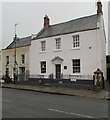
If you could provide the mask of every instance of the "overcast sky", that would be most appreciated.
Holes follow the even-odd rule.
[[[49,16],[50,20],[50,25],[68,21],[74,19],[90,15],[96,14],[97,10],[96,4],[97,0],[91,0],[88,2],[82,0],[82,2],[74,2],[76,1],[70,2],[65,1],[63,2],[41,2],[16,2],[2,2],[2,5],[0,4],[0,16],[2,12],[2,19],[2,31],[0,27],[0,36],[1,34],[2,38],[0,38],[2,41],[2,47],[0,44],[0,48],[5,48],[13,41],[14,33],[14,25],[15,23],[19,23],[19,25],[17,27],[17,31],[18,37],[26,37],[31,35],[32,34],[36,34],[40,31],[43,26],[43,19],[45,15],[45,14]],[[103,5],[103,9],[106,34],[107,36],[108,30],[108,5],[107,7],[108,2],[104,0],[101,0]],[[108,51],[107,49],[107,53],[108,55]],[[107,38],[108,40],[108,35]],[[2,6],[2,10],[1,7]],[[0,21],[1,23],[1,19]]]

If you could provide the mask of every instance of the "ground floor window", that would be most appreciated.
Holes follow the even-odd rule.
[[[41,61],[41,73],[46,73],[46,61]]]
[[[72,63],[73,61],[73,73],[80,73],[80,59],[73,59]]]
[[[9,68],[6,68],[6,75],[10,76],[9,75]]]

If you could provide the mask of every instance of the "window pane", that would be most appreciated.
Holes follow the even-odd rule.
[[[22,64],[26,63],[25,62],[25,55],[23,54],[22,53],[21,58]]]
[[[61,38],[56,38],[56,49],[60,49],[61,47]]]
[[[80,59],[74,59],[73,62],[73,73],[80,73]]]
[[[9,64],[9,56],[6,56],[6,64]]]
[[[45,41],[41,41],[41,51],[45,51],[46,43]]]
[[[78,47],[80,46],[79,41],[79,35],[75,35],[74,37],[73,35],[73,48]]]
[[[41,73],[46,73],[46,62],[44,61],[42,62],[41,63]]]
[[[6,75],[10,76],[9,75],[9,68],[6,68]]]

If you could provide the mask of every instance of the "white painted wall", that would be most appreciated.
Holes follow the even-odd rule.
[[[62,58],[64,60],[62,64],[62,73],[67,74],[73,74],[72,71],[72,59],[80,59],[81,61],[81,75],[93,75],[93,73],[96,69],[97,68],[96,63],[97,59],[96,50],[96,38],[97,34],[96,30],[91,30],[93,31],[89,31],[83,32],[70,34],[66,35],[62,35],[55,37],[52,37],[40,39],[32,41],[30,49],[30,73],[33,74],[41,74],[40,71],[40,61],[41,61],[45,60],[47,63],[47,75],[52,74],[50,73],[55,73],[55,68],[54,63],[53,65],[51,61],[54,57],[58,56]],[[73,38],[71,37],[74,35],[79,35],[80,39],[80,48],[78,49],[72,49],[72,42]],[[56,51],[55,38],[57,38],[57,37],[61,37],[61,49],[60,51]],[[41,43],[39,42],[43,41],[44,39],[46,42],[46,52],[41,52]],[[64,70],[64,66],[67,66],[67,70]],[[89,47],[92,47],[90,50]]]
[[[2,59],[1,55],[2,55],[0,50],[0,76],[2,75],[2,60],[1,59]]]
[[[72,59],[80,59],[81,63],[81,75],[93,75],[95,70],[96,72],[97,68],[99,68],[103,71],[105,79],[106,79],[106,59],[105,54],[106,56],[105,47],[105,39],[103,30],[102,21],[99,24],[100,29],[92,30],[88,31],[80,32],[69,34],[57,36],[45,38],[34,40],[31,42],[30,51],[30,74],[41,74],[40,63],[40,61],[46,61],[47,65],[47,71],[46,75],[53,73],[55,74],[55,64],[53,64],[51,60],[57,56],[61,57],[63,60],[62,64],[61,71],[63,74],[69,74],[74,75],[72,72]],[[78,49],[73,49],[72,47],[73,35],[79,35],[80,41],[80,48]],[[61,39],[61,50],[57,51],[56,50],[56,43],[55,38],[59,38],[60,37]],[[45,41],[44,40],[46,41],[46,50],[45,52],[41,52],[41,41]],[[64,70],[64,66],[67,66],[67,70]],[[91,49],[88,48],[91,47]]]
[[[106,38],[105,29],[104,25],[103,16],[101,16],[101,22],[100,23],[102,24],[100,24],[101,38],[101,63],[102,67],[101,69],[103,72],[106,80],[107,77],[107,73],[106,64]]]
[[[101,69],[104,75],[104,76],[106,80],[107,75],[106,70],[106,39],[104,26],[103,15],[100,15],[100,18],[98,23],[99,25],[98,24],[99,28],[98,30],[97,28],[97,50],[96,48],[97,56],[97,67]]]

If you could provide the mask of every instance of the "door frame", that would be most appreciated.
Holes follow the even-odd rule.
[[[19,74],[25,74],[25,67],[19,67]],[[21,73],[21,69],[22,70],[24,69],[24,73],[23,71]]]
[[[61,79],[61,70],[61,64],[55,64],[55,78],[57,79]],[[58,67],[60,68],[59,70],[58,70],[57,66]],[[59,73],[58,74],[58,72],[59,72]]]

